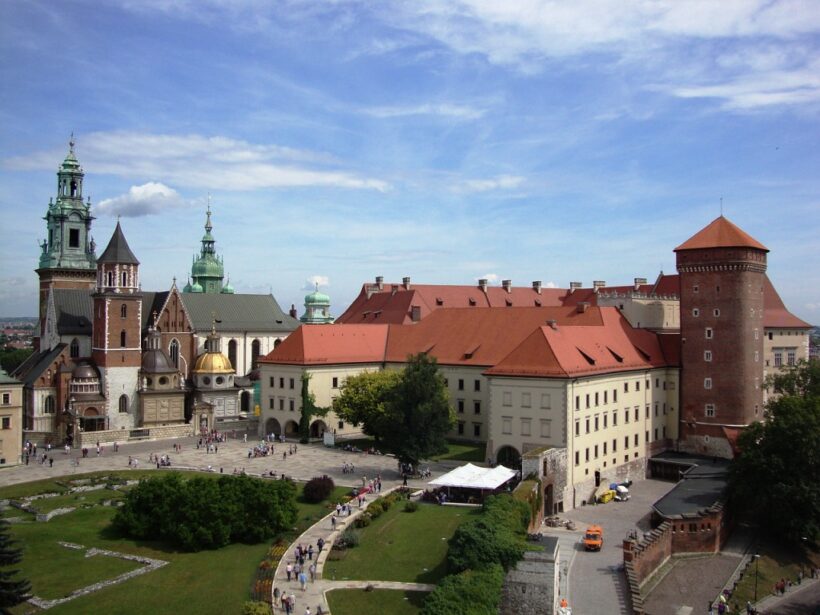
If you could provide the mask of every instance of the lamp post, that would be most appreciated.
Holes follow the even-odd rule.
[[[64,414],[66,418],[66,439],[70,446],[73,448],[75,434],[74,433],[74,424],[75,410],[74,408],[76,400],[73,395],[69,397],[68,404],[68,409]]]
[[[755,581],[754,596],[754,600],[755,604],[757,603],[758,589],[758,574],[759,562],[760,554],[754,554],[753,557],[755,561]]]

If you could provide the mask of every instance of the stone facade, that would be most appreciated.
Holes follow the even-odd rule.
[[[556,611],[558,597],[559,569],[559,549],[557,537],[542,537],[538,545],[542,547],[543,551],[527,551],[514,569],[508,572],[504,584],[501,605],[499,612],[503,615],[519,615],[525,613],[529,615],[553,615]]]

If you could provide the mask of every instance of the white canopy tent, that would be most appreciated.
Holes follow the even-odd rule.
[[[516,472],[503,466],[498,466],[494,468],[482,468],[469,463],[427,483],[437,487],[446,487],[469,488],[487,490],[494,490],[516,476]]]

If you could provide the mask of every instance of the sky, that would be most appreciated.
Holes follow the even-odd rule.
[[[722,213],[769,248],[769,275],[791,312],[820,325],[820,17],[815,0],[555,0],[432,0],[416,2],[321,0],[6,0],[0,4],[0,212],[0,316],[36,316],[38,243],[46,236],[44,217],[72,131],[95,218],[92,233],[101,254],[119,218],[128,242],[141,262],[142,288],[156,291],[184,285],[200,243],[209,197],[217,249],[237,293],[273,293],[283,308],[302,307],[304,294],[318,282],[338,316],[373,277],[433,284],[472,284],[481,278],[567,287],[570,281],[622,284],[675,271],[674,248]]]

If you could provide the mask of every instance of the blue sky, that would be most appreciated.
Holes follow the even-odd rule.
[[[820,324],[820,12],[811,0],[539,1],[432,0],[425,2],[161,0],[0,2],[0,207],[6,231],[0,249],[0,315],[36,315],[37,242],[45,235],[44,216],[72,130],[94,207],[93,234],[101,251],[120,216],[129,243],[140,260],[144,289],[168,289],[175,275],[183,285],[203,231],[207,195],[211,193],[215,238],[237,292],[273,292],[283,307],[302,304],[305,288],[320,280],[337,316],[373,276],[427,283],[469,284],[482,277],[527,285],[534,279],[565,288],[570,281],[621,283],[674,270],[673,248],[719,215],[722,197],[725,215],[770,248],[769,274],[792,312]]]

